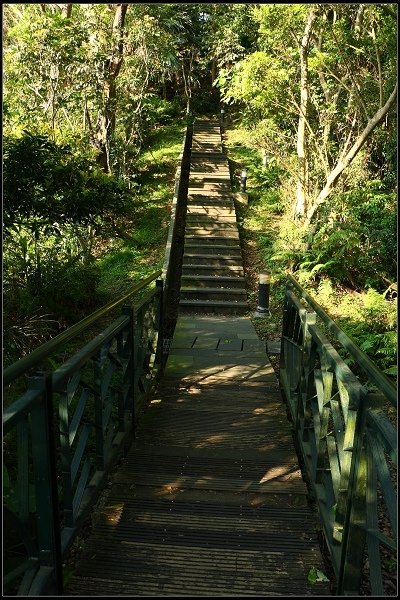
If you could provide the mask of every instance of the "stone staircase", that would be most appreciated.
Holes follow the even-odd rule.
[[[222,151],[220,126],[208,121],[197,121],[193,127],[193,135],[188,193],[185,238],[180,294],[180,311],[244,313],[248,310],[241,251],[227,158]]]

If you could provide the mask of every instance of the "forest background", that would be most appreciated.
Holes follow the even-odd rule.
[[[185,126],[198,116],[218,115],[222,106],[227,116],[226,142],[231,164],[248,168],[249,206],[240,209],[239,222],[243,244],[257,254],[258,263],[271,271],[274,289],[278,291],[287,271],[293,274],[390,377],[396,377],[397,213],[397,4],[318,4],[3,4],[3,237],[4,355],[6,366],[126,289],[133,281],[162,265],[172,197],[172,182]]]

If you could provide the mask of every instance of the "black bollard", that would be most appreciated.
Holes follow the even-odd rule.
[[[247,176],[247,170],[244,168],[241,173],[240,191],[243,192],[247,191],[246,190]]]
[[[223,125],[225,121],[225,113],[224,109],[221,109],[220,114],[220,121],[221,125]]]
[[[267,271],[261,271],[259,275],[259,303],[256,311],[254,315],[256,317],[262,317],[271,315],[269,308],[270,281],[270,273]]]

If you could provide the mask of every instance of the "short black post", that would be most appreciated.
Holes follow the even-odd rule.
[[[221,109],[220,112],[220,124],[223,125],[224,125],[225,121],[225,113],[224,109]]]
[[[262,157],[262,162],[263,168],[266,168],[268,165],[268,159],[267,154],[264,150]]]
[[[247,191],[246,190],[247,176],[247,170],[244,168],[241,173],[240,191],[243,192]]]
[[[271,315],[269,308],[270,281],[270,273],[267,271],[261,271],[259,275],[259,303],[256,311],[254,315],[257,318],[263,317]]]

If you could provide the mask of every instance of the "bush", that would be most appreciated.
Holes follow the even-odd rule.
[[[58,227],[67,223],[90,223],[111,213],[119,213],[127,207],[130,192],[124,183],[104,173],[87,158],[80,156],[74,156],[68,146],[57,144],[45,136],[25,132],[21,139],[7,138],[4,142],[3,192],[3,216],[6,229],[17,223],[26,225],[33,231],[38,231],[41,226],[45,225],[57,232]]]
[[[395,281],[397,269],[395,248],[397,248],[397,230],[396,199],[394,194],[386,191],[380,181],[369,181],[362,187],[357,187],[352,190],[336,196],[329,209],[322,212],[317,231],[313,239],[312,247],[302,262],[301,268],[310,271],[313,275],[324,274],[340,283],[350,285],[354,288],[362,289],[369,286],[381,289],[387,288],[387,280]]]

